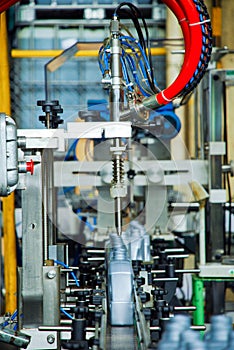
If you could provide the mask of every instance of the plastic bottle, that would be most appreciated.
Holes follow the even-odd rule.
[[[182,315],[176,315],[172,318],[170,319],[166,325],[165,331],[163,334],[161,341],[160,341],[158,346],[158,350],[181,350],[182,336],[182,334],[188,330],[189,330],[191,324],[191,320],[189,316],[180,314]]]
[[[229,344],[232,331],[232,318],[228,316],[224,315],[215,315],[211,317],[211,328],[209,332],[205,335],[205,341],[207,348],[207,350],[225,350],[225,349],[228,345]]]
[[[234,332],[233,330],[230,334],[228,345],[225,349],[226,350],[234,350]]]
[[[204,341],[198,340],[192,343],[187,344],[186,350],[207,350],[206,343]]]
[[[189,329],[183,332],[181,336],[181,343],[180,350],[187,350],[189,344],[193,344],[199,342],[200,340],[200,333],[196,331]]]
[[[169,327],[170,320],[166,327],[165,331],[163,334],[162,338],[159,343],[158,346],[158,350],[169,350],[167,349],[174,350],[178,350],[181,342],[181,333],[177,325],[175,324],[170,324],[170,326]]]

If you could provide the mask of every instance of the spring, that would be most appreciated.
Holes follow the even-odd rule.
[[[112,168],[113,174],[113,183],[115,184],[119,184],[124,182],[124,161],[121,157],[120,155],[115,155],[115,158],[112,159],[112,164],[113,170]]]

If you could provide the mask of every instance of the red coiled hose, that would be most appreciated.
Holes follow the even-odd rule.
[[[20,0],[1,0],[0,3],[0,13],[4,12],[6,10],[11,6],[15,4],[15,3],[19,1]]]
[[[149,97],[143,100],[143,106],[154,109],[160,106],[168,103],[178,96],[193,77],[196,70],[200,61],[202,50],[202,41],[203,37],[199,13],[197,9],[193,0],[163,0],[166,5],[170,8],[177,18],[182,30],[184,38],[185,49],[185,53],[184,60],[181,70],[179,74],[172,84],[168,87],[155,95]]]

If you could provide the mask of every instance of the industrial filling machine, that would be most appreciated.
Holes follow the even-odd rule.
[[[0,113],[0,195],[6,197],[16,190],[20,193],[22,213],[22,264],[18,268],[17,310],[1,316],[0,338],[1,350],[8,344],[14,348],[33,350],[63,349],[106,350],[201,349],[234,349],[231,319],[223,315],[225,281],[233,279],[231,243],[227,247],[224,224],[225,211],[231,211],[231,199],[228,203],[222,177],[233,173],[233,164],[228,162],[225,134],[226,86],[234,82],[234,71],[217,69],[215,65],[215,54],[219,53],[212,48],[212,32],[210,18],[203,0],[162,0],[176,16],[184,37],[184,61],[178,76],[168,87],[161,89],[158,85],[151,55],[150,36],[146,21],[138,7],[131,2],[120,3],[114,10],[110,21],[109,36],[103,39],[98,55],[103,87],[108,93],[109,102],[91,102],[87,108],[77,111],[77,120],[64,123],[60,116],[63,111],[59,101],[52,99],[49,75],[59,68],[79,50],[78,41],[47,63],[44,68],[45,86],[45,100],[36,101],[44,113],[39,118],[45,129],[31,129],[17,128],[13,119],[5,113]],[[171,139],[180,137],[181,122],[175,110],[187,101],[196,87],[200,102],[199,107],[200,118],[197,124],[196,139],[201,151],[197,159],[174,160],[171,154]],[[215,311],[211,329],[204,341],[200,339],[200,332],[205,330],[203,286],[207,282],[211,282]],[[183,302],[178,293],[183,291],[186,275],[191,276],[186,286],[191,289],[193,279],[192,303]],[[195,257],[194,268],[186,268],[184,262],[191,252]],[[129,30],[123,20],[127,18],[132,21],[135,30]],[[185,185],[190,190],[188,197],[180,189]]]

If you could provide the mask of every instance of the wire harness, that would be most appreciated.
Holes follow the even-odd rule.
[[[121,3],[116,9],[113,16],[118,18],[122,16],[130,18],[133,22],[138,37],[136,39],[129,30],[121,23],[121,32],[119,37],[121,50],[121,54],[120,59],[122,68],[123,84],[126,90],[128,97],[147,108],[154,109],[169,103],[178,97],[183,98],[190,93],[198,84],[204,75],[208,66],[210,60],[212,48],[212,30],[209,15],[203,0],[162,0],[175,15],[181,27],[184,38],[185,53],[182,67],[176,79],[166,88],[161,91],[155,79],[151,53],[149,35],[147,25],[141,13],[137,7],[131,3],[125,2]],[[99,64],[104,80],[111,82],[110,51],[110,38],[107,38],[100,49],[99,54]],[[144,30],[141,29],[142,25]]]

